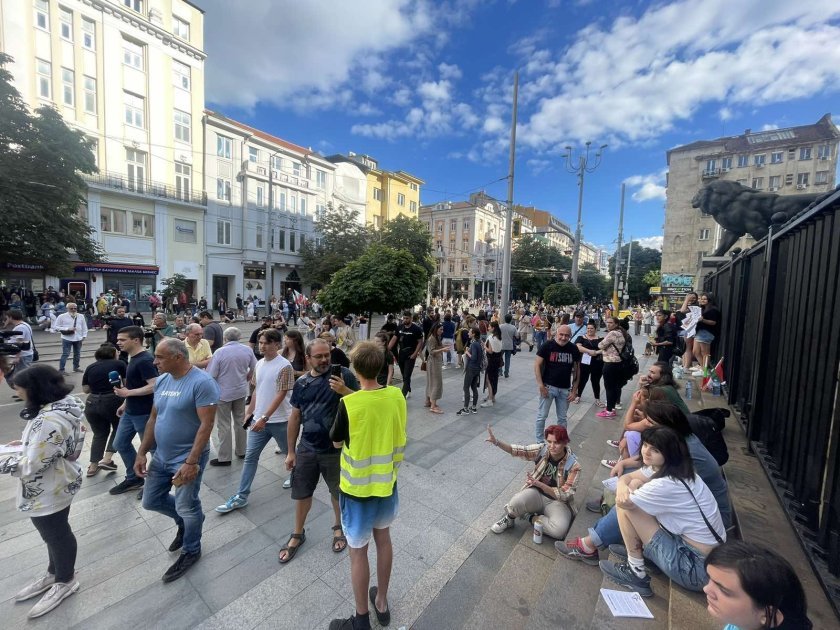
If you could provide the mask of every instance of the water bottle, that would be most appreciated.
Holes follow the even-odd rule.
[[[533,542],[536,544],[541,544],[542,540],[543,526],[541,521],[539,518],[535,518],[533,524]]]
[[[712,390],[712,396],[721,396],[721,383],[717,374],[713,374],[711,378]]]
[[[686,399],[691,400],[692,398],[693,389],[693,385],[692,380],[688,380],[686,383],[685,389],[685,393]]]

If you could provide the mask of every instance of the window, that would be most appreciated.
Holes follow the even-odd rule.
[[[191,193],[191,166],[180,162],[175,162],[175,172],[176,194],[177,198],[181,199],[189,202]]]
[[[812,147],[804,147],[800,148],[799,155],[799,160],[810,160],[812,156]]]
[[[752,179],[752,188],[757,190],[763,188],[763,177],[756,177]]]
[[[189,23],[177,17],[173,17],[173,32],[175,36],[185,40],[189,40],[189,35],[190,27]]]
[[[82,18],[82,41],[83,47],[89,50],[95,50],[96,45],[95,38],[95,28],[96,30],[95,22],[86,18]]]
[[[708,241],[709,239],[709,228],[702,228],[700,231],[700,237],[698,240],[704,241]]]
[[[440,233],[444,232],[443,231],[444,223],[443,221],[437,221],[436,224],[436,231]]]
[[[175,138],[180,141],[187,143],[191,142],[191,114],[175,109],[174,114]]]
[[[410,209],[412,213],[416,213],[417,211],[417,202],[413,201],[411,201],[409,202],[410,206]]]
[[[132,126],[140,128],[144,128],[144,98],[127,92],[124,93],[125,101],[125,123]]]
[[[281,211],[285,211],[287,206],[287,197],[286,193],[281,191],[279,195],[279,208]]]
[[[788,159],[790,160],[794,160],[796,155],[796,149],[794,148],[789,148],[788,151]]]
[[[462,261],[461,267],[461,271],[463,272],[467,272],[468,270],[468,263]]]
[[[248,149],[249,155],[248,160],[253,163],[258,163],[259,151],[256,147],[249,147]]]
[[[405,202],[406,200],[405,195],[402,193],[398,193],[397,196],[397,204],[400,206],[405,206]]]
[[[297,198],[296,196],[292,194],[293,195],[289,195],[289,202],[288,211],[293,214],[296,213],[297,207]]]
[[[382,190],[379,188],[374,188],[373,191],[373,196],[374,200],[381,201],[382,195]]]
[[[297,177],[301,177],[301,169],[302,165],[301,164],[297,162],[293,162],[292,165],[293,175]]]
[[[217,189],[216,198],[220,200],[224,200],[231,201],[231,181],[224,178],[217,178]]]
[[[454,233],[457,229],[457,219],[451,219],[449,228],[450,232],[450,237],[454,238]]]
[[[764,166],[766,162],[766,154],[760,154],[754,156],[754,165],[757,166]]]
[[[315,210],[316,217],[320,217],[324,215],[326,211],[326,209],[325,205],[321,204],[316,204],[316,212]]]
[[[706,163],[705,169],[704,173],[714,173],[716,168],[716,160],[714,159],[709,159]]]
[[[257,225],[255,233],[255,244],[256,248],[261,249],[264,247],[263,240],[264,242],[264,229],[262,225]]]
[[[417,191],[418,189],[418,185],[415,183],[410,183],[410,189],[413,191]]]
[[[96,93],[96,79],[94,78],[85,76],[83,79],[84,85],[84,112],[96,115],[97,112]]]
[[[300,198],[300,203],[299,212],[301,216],[306,216],[307,212],[307,199],[303,197]]]
[[[132,228],[131,234],[135,236],[148,237],[154,237],[154,215],[135,212],[131,212]]]
[[[125,234],[126,228],[126,212],[123,210],[112,209],[102,207],[100,213],[100,230],[103,232]]]
[[[45,30],[49,30],[49,7],[48,0],[35,0],[35,22],[37,27]]]
[[[144,193],[145,181],[145,175],[146,153],[132,149],[126,149],[127,177],[129,190]]]
[[[465,219],[463,225],[463,229],[465,233],[470,231],[470,221],[469,219]]]
[[[738,156],[738,166],[739,168],[743,167],[747,167],[749,164],[749,155],[743,154]]]
[[[450,261],[449,264],[449,273],[454,273],[455,269],[455,265],[454,261]]]
[[[326,173],[322,170],[316,168],[316,186],[321,189],[325,188],[326,182]]]
[[[144,65],[143,62],[144,53],[143,46],[125,39],[123,42],[123,63],[139,70],[143,70]]]
[[[229,159],[231,158],[232,139],[221,135],[217,135],[217,156]]]
[[[787,174],[785,177],[785,185],[792,185],[794,180],[794,175],[792,174]]]
[[[817,171],[815,174],[815,184],[819,185],[820,184],[827,184],[829,180],[829,171]]]
[[[174,226],[174,234],[173,239],[175,242],[188,243],[197,243],[197,223],[194,221],[175,219]]]
[[[809,173],[805,173],[799,173],[797,176],[797,186],[809,186]]]
[[[191,84],[191,70],[189,66],[174,60],[172,62],[172,68],[173,84],[177,87],[189,91]]]
[[[281,229],[278,232],[277,245],[277,249],[281,250],[285,250],[285,238],[286,234],[285,230]]]
[[[771,176],[769,179],[769,189],[772,191],[778,190],[781,185],[781,176]]]
[[[271,168],[278,171],[282,170],[282,157],[275,155],[271,155]]]
[[[143,13],[143,0],[123,0],[123,4],[128,8],[133,10],[139,13]]]
[[[783,152],[779,151],[780,152],[772,152],[771,155],[771,164],[775,164],[782,163],[783,159]]]
[[[296,234],[294,231],[290,231],[289,238],[289,251],[294,252],[296,248]]]
[[[264,198],[265,194],[263,186],[257,186],[256,193],[256,203],[257,207],[264,207]]]
[[[820,159],[830,159],[832,155],[831,146],[832,145],[827,144],[818,146],[817,157]]]
[[[63,102],[66,106],[73,107],[75,103],[74,96],[74,71],[62,67],[62,96]]]
[[[38,95],[42,98],[51,99],[51,63],[37,59],[36,59],[36,67],[38,90]]]
[[[217,220],[217,244],[224,245],[231,245],[231,221],[221,220]]]
[[[73,42],[73,25],[72,27],[73,16],[72,12],[62,7],[59,7],[60,33],[61,38]]]

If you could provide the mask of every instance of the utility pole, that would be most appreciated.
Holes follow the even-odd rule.
[[[571,146],[565,146],[566,154],[564,154],[565,162],[565,168],[569,173],[576,174],[578,178],[579,192],[576,233],[573,254],[571,276],[572,283],[576,286],[578,285],[578,277],[580,252],[582,236],[582,210],[584,181],[584,177],[587,172],[591,173],[595,171],[600,163],[603,151],[607,147],[606,143],[599,148],[594,157],[594,164],[589,165],[589,156],[591,141],[585,142],[585,152],[579,156],[578,165],[574,168],[571,166],[573,161],[572,156],[573,150]]]
[[[629,240],[628,255],[626,272],[625,281],[624,299],[623,300],[625,308],[629,305],[629,275],[631,260],[632,250],[632,246],[633,240],[631,235]]]
[[[510,297],[511,261],[514,182],[515,162],[515,150],[518,92],[518,70],[514,76],[513,100],[509,163],[508,188],[507,200],[504,253],[502,283],[500,300],[502,315],[506,314]]]
[[[618,234],[617,247],[615,258],[614,271],[614,280],[613,303],[616,311],[618,310],[619,300],[618,290],[621,267],[621,253],[623,233],[623,218],[624,210],[625,188],[625,184],[622,182],[620,197],[620,214]]]
[[[266,309],[270,308],[270,300],[273,293],[273,264],[272,259],[273,239],[273,222],[272,217],[274,206],[273,175],[273,165],[274,153],[269,157],[268,200],[268,208],[266,214],[266,231],[265,235],[266,255],[266,279],[265,284],[266,288],[265,295]]]

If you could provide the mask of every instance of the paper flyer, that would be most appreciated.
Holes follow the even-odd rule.
[[[641,597],[637,592],[620,591],[601,588],[600,592],[614,617],[655,618]]]

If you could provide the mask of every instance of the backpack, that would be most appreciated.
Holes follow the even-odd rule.
[[[700,410],[694,414],[688,414],[687,418],[692,431],[715,459],[719,466],[723,466],[729,459],[728,449],[722,434],[726,419],[730,414],[729,410],[724,408],[711,408]]]
[[[639,365],[635,355],[632,343],[625,340],[625,344],[619,352],[619,355],[621,360],[622,372],[626,382],[630,381],[639,371]],[[618,350],[617,346],[613,342],[612,346]]]
[[[463,328],[456,330],[455,341],[455,346],[456,352],[460,354],[464,352],[465,348],[465,342],[464,337],[466,336],[467,330]]]

